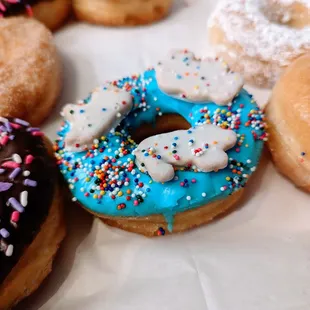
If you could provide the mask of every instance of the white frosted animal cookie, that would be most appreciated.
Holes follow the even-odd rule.
[[[162,91],[170,95],[178,95],[186,99],[196,102],[212,101],[219,105],[227,105],[239,92],[243,86],[243,78],[237,73],[230,71],[227,65],[219,60],[209,59],[205,59],[201,60],[196,58],[194,54],[186,50],[181,51],[174,51],[169,58],[158,63],[156,67],[156,76],[158,84]]]
[[[93,144],[93,140],[108,133],[111,129],[116,127],[121,121],[130,111],[133,105],[130,93],[115,86],[108,84],[99,89],[97,89],[91,94],[91,98],[88,103],[76,104],[69,104],[65,106],[62,113],[64,117],[70,124],[71,128],[65,139],[65,147],[67,150],[77,152],[82,151],[89,147]]]
[[[149,174],[154,181],[161,182],[166,182],[172,180],[175,176],[174,167],[185,167],[194,165],[201,171],[206,172],[215,171],[227,167],[228,157],[225,151],[233,147],[236,143],[237,138],[235,132],[231,130],[225,130],[215,125],[205,124],[200,126],[186,130],[180,130],[149,137],[141,142],[135,151],[136,163],[140,170]]]

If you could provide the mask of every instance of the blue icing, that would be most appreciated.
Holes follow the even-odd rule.
[[[123,121],[119,127],[104,137],[87,152],[74,153],[63,151],[63,138],[70,129],[70,125],[66,122],[59,133],[60,138],[57,142],[58,146],[57,154],[61,171],[68,182],[75,199],[93,212],[100,213],[110,216],[146,216],[154,214],[162,214],[168,222],[168,227],[172,229],[174,214],[181,212],[227,197],[234,191],[246,184],[248,177],[255,169],[261,155],[264,141],[266,136],[263,115],[250,95],[243,89],[229,106],[220,107],[214,103],[208,102],[196,104],[182,99],[169,96],[161,91],[157,84],[154,70],[148,70],[142,76],[127,78],[114,82],[119,87],[123,87],[131,92],[134,102],[134,106],[131,112]],[[135,158],[132,152],[137,145],[128,136],[128,126],[137,128],[144,122],[150,123],[155,121],[157,115],[175,113],[182,115],[192,126],[208,122],[219,125],[223,128],[232,128],[238,135],[238,141],[235,147],[227,152],[230,159],[229,164],[226,168],[218,171],[206,173],[189,170],[177,170],[175,180],[163,184],[154,182],[147,174],[141,173],[134,163]],[[89,102],[91,95],[84,102]],[[109,171],[104,173],[100,175],[101,171]]]

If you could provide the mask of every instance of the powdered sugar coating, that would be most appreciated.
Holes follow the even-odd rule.
[[[297,29],[276,23],[272,23],[264,14],[262,8],[264,2],[261,0],[229,0],[221,2],[209,22],[209,28],[218,23],[223,30],[229,42],[237,44],[242,48],[241,53],[250,57],[256,58],[262,61],[276,63],[280,66],[286,66],[295,58],[310,50],[310,26],[301,29]],[[304,2],[309,6],[309,1],[301,0]],[[280,0],[287,4],[289,0]]]

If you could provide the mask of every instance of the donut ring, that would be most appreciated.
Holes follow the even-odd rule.
[[[31,294],[51,271],[53,259],[65,234],[65,229],[63,215],[63,205],[58,176],[54,159],[52,145],[39,129],[30,127],[28,122],[18,119],[6,119],[1,116],[0,121],[1,138],[0,143],[1,147],[0,156],[0,193],[1,197],[0,214],[0,309],[9,309],[15,305],[22,299]]]
[[[310,2],[307,0],[298,0],[294,1],[288,0],[229,0],[221,2],[217,9],[209,21],[209,39],[214,48],[217,55],[222,58],[236,71],[242,73],[247,82],[263,87],[272,87],[282,72],[292,61],[310,50]],[[285,3],[289,5],[284,6]]]
[[[15,3],[5,0],[0,0],[0,17],[8,17],[21,14],[36,18],[38,20],[51,30],[56,30],[64,23],[68,16],[71,10],[71,0],[55,0],[47,1],[41,0],[16,1]]]
[[[279,170],[281,172],[295,183],[299,187],[306,191],[310,191],[310,166],[309,159],[310,149],[308,141],[310,126],[309,116],[310,110],[310,54],[306,54],[298,59],[289,66],[276,84],[274,88],[266,110],[269,127],[269,139],[268,143],[274,163]]]
[[[258,163],[266,136],[263,115],[252,98],[246,91],[242,90],[242,78],[229,70],[226,65],[218,61],[196,59],[193,54],[185,50],[175,52],[166,60],[158,64],[156,71],[148,70],[140,76],[135,76],[110,83],[94,90],[88,98],[76,105],[67,105],[62,112],[66,121],[59,134],[61,138],[57,141],[56,152],[61,171],[64,175],[74,196],[73,200],[79,202],[84,208],[100,217],[108,224],[148,236],[161,235],[166,233],[179,232],[205,223],[231,208],[241,196],[246,183]],[[138,142],[143,134],[147,134],[145,124],[155,122],[157,116],[161,117],[152,133],[165,132],[172,129],[190,129],[174,131],[149,137],[137,145],[130,135],[130,130]],[[171,114],[179,114],[179,119],[175,119]]]
[[[58,57],[53,41],[52,34],[40,23],[36,20],[22,17],[4,18],[0,24],[0,115],[5,117],[9,116],[22,118],[30,122],[35,126],[41,123],[48,115],[51,109],[53,108],[60,93],[62,80],[60,59]]]
[[[120,1],[101,0],[73,0],[73,9],[78,19],[87,21],[88,22],[96,24],[101,24],[111,26],[131,26],[151,23],[164,18],[169,12],[172,6],[173,0],[150,0],[146,1],[142,0]]]
[[[173,52],[165,61],[158,63],[156,70],[148,70],[141,75],[126,78],[106,84],[96,89],[84,100],[76,104],[68,104],[63,111],[65,121],[59,133],[60,137],[55,146],[59,167],[69,185],[75,201],[110,225],[148,236],[153,236],[183,231],[208,222],[220,214],[230,209],[240,198],[249,177],[257,166],[266,137],[264,118],[252,97],[242,88],[243,82],[242,77],[230,71],[228,67],[221,62],[209,59],[203,60],[196,59],[193,54],[185,50]]]

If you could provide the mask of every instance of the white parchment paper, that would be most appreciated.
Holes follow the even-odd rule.
[[[36,293],[20,305],[17,309],[66,310],[190,310],[310,310],[310,213],[309,196],[296,188],[276,172],[266,152],[258,171],[252,179],[245,197],[237,210],[216,222],[184,234],[151,239],[108,227],[79,208],[67,207],[68,235],[55,262],[53,273]],[[91,89],[105,81],[139,72],[157,62],[172,48],[189,48],[201,56],[211,53],[207,41],[206,22],[217,1],[198,0],[184,1],[178,0],[171,16],[166,20],[153,25],[140,28],[107,28],[79,23],[68,25],[55,34],[55,39],[64,63],[64,87],[60,104],[47,121],[43,128],[49,137],[54,139],[61,120],[59,112],[63,104],[85,97]],[[268,97],[268,91],[247,88],[253,92],[260,105],[264,105]]]

